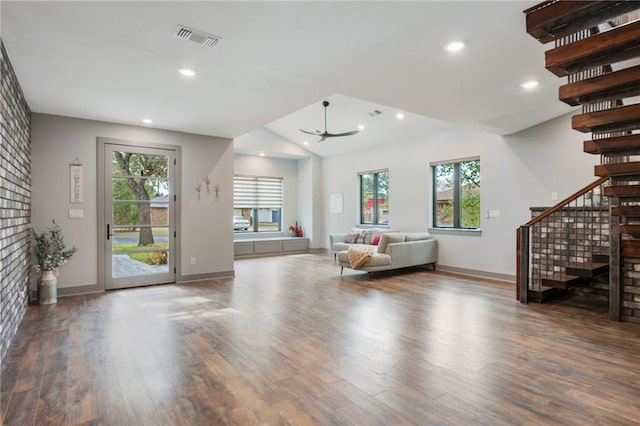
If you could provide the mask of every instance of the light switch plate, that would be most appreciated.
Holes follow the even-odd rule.
[[[69,219],[81,219],[84,217],[84,213],[83,209],[69,209],[68,211],[68,215]]]

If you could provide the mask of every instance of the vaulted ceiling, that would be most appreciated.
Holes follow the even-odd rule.
[[[153,119],[152,127],[233,138],[264,128],[320,155],[334,155],[344,151],[416,137],[453,124],[475,126],[500,134],[513,133],[570,111],[556,99],[559,80],[543,69],[544,48],[525,33],[523,11],[533,3],[501,1],[346,2],[310,1],[210,2],[100,1],[78,2],[48,1],[2,1],[0,33],[32,111],[138,125],[144,117]],[[329,131],[340,132],[366,126],[358,135],[317,143],[318,137],[303,134],[299,129],[324,130],[322,102],[325,98],[332,102],[327,111]],[[179,24],[223,37],[213,48],[173,36]],[[453,40],[463,40],[467,47],[454,55],[442,48]],[[527,93],[519,84],[532,78],[541,82],[536,89]],[[178,74],[180,68],[191,68],[198,73],[189,79]],[[397,111],[405,113],[404,121],[394,118]],[[368,114],[377,109],[381,115]]]

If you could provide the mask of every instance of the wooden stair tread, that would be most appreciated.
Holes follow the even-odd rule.
[[[622,240],[622,256],[625,257],[636,258],[640,258],[640,240]]]
[[[583,263],[572,263],[568,264],[565,268],[565,273],[569,275],[573,275],[581,277],[590,278],[607,273],[609,269],[609,264],[600,262],[585,262]]]
[[[546,43],[560,37],[593,27],[600,23],[612,18],[629,12],[640,7],[638,3],[621,1],[566,1],[554,2],[548,1],[523,11],[526,15],[526,28],[527,32],[542,43]]]
[[[640,217],[640,206],[611,206],[611,216],[623,216],[636,217]]]
[[[640,65],[609,73],[596,77],[564,85],[559,88],[559,99],[569,105],[574,106],[595,101],[614,98],[619,99],[634,96],[640,93]]]
[[[640,153],[640,134],[632,134],[628,135],[607,138],[583,141],[584,152],[593,154],[616,153],[634,155]]]
[[[557,298],[561,296],[566,293],[562,289],[554,288],[546,286],[543,286],[541,290],[528,290],[528,298],[530,302],[543,303]]]
[[[607,263],[608,265],[610,257],[609,252],[604,253],[604,252],[600,253],[593,253],[592,256],[592,261],[594,262]]]
[[[617,176],[626,175],[640,175],[640,162],[622,162],[624,163],[604,164],[596,165],[594,169],[595,171],[595,175],[599,177]]]
[[[543,286],[555,288],[566,289],[573,287],[583,282],[583,278],[579,276],[562,273],[556,273],[550,277],[542,278],[541,282]]]
[[[545,52],[545,65],[548,70],[560,77],[592,67],[610,64],[633,58],[640,55],[640,21],[636,21],[612,29],[608,31],[588,37],[582,40],[555,48]],[[597,21],[602,22],[601,17]]]
[[[640,185],[612,185],[604,188],[602,193],[606,196],[611,197],[621,197],[619,198],[634,197],[632,198],[640,197]]]
[[[622,234],[640,235],[640,225],[638,224],[622,224],[620,225],[619,226],[619,233]]]
[[[640,104],[635,104],[614,108],[601,111],[587,113],[574,115],[572,118],[572,129],[583,132],[606,131],[614,131],[640,128]],[[640,46],[640,39],[637,44]]]

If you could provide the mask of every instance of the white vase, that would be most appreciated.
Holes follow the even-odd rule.
[[[42,271],[38,285],[38,296],[39,304],[50,304],[57,303],[57,278],[54,271]]]

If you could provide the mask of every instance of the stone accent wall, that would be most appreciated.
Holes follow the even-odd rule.
[[[578,263],[590,261],[593,253],[607,253],[609,249],[609,213],[608,208],[592,210],[570,209],[563,209],[550,220],[532,228],[532,258],[533,282],[539,286],[541,278],[562,271],[562,266],[568,262],[574,262]],[[621,275],[622,281],[622,320],[636,323],[640,323],[640,258],[624,258]],[[607,279],[591,282],[586,286],[576,288],[576,292],[597,300],[608,300],[609,294],[609,285]],[[546,208],[531,208],[532,218],[537,216],[543,212]],[[577,246],[581,248],[572,251],[571,247]]]
[[[623,258],[622,285],[623,298],[622,313],[622,320],[636,323],[640,323],[640,258]]]
[[[578,263],[591,262],[594,254],[609,254],[609,207],[579,208],[568,207],[560,210],[531,228],[531,267],[533,287],[537,290],[541,290],[541,279],[564,271],[564,267],[569,263]],[[576,288],[577,292],[594,299],[605,301],[609,298],[609,287],[608,280],[600,280]],[[547,208],[531,208],[532,219],[543,212]]]
[[[0,321],[0,359],[3,358],[24,317],[28,301],[29,278],[31,257],[30,245],[31,219],[31,169],[30,112],[2,41],[0,39],[0,103],[1,109],[0,134],[1,138],[0,159],[0,275],[1,287],[0,302],[1,306]]]

